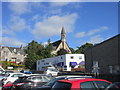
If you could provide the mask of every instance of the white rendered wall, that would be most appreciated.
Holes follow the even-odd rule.
[[[65,55],[58,56],[56,57],[48,58],[40,60],[37,61],[37,70],[40,71],[38,70],[43,70],[43,68],[41,67],[48,66],[48,63],[55,64],[57,65],[57,63],[62,62],[64,62],[64,66],[62,67],[67,66],[66,70],[69,71],[71,71],[70,62],[77,62],[78,65],[81,61],[85,61],[84,54],[67,54]],[[71,58],[72,57],[74,58]],[[43,63],[43,61],[44,61],[44,62]]]

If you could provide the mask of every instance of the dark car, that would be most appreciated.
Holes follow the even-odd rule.
[[[12,89],[15,90],[27,90],[37,86],[41,86],[48,82],[50,79],[50,78],[44,75],[39,75],[41,76],[37,75],[33,76],[35,75],[31,76],[27,76],[19,77],[20,78],[16,80],[13,84],[13,85]]]
[[[52,79],[47,83],[45,85],[36,87],[31,90],[41,90],[45,89],[46,90],[50,90],[55,83],[59,80],[68,79],[74,79],[87,78],[94,78],[91,76],[82,76],[78,75],[80,76],[71,75],[68,75],[64,76],[58,76]]]
[[[120,82],[115,82],[111,84],[104,90],[120,90]]]

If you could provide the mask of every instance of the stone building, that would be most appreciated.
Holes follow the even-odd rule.
[[[60,49],[64,49],[68,52],[71,53],[71,51],[66,41],[66,34],[64,28],[62,26],[61,35],[61,40],[59,40],[55,42],[52,43],[54,50],[50,53],[54,54],[58,54],[57,53]]]
[[[120,54],[119,56],[120,50],[120,34],[117,35],[105,41],[90,48],[85,51],[85,66],[86,72],[96,72],[100,74],[120,74]]]
[[[9,61],[18,63],[23,62],[24,62],[24,57],[25,59],[26,55],[22,47],[18,48],[19,47],[12,47],[4,46],[0,46],[0,61]]]

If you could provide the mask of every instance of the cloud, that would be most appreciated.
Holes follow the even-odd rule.
[[[33,22],[35,20],[37,20],[41,17],[37,14],[33,16],[32,18]]]
[[[11,11],[15,14],[19,15],[24,14],[30,12],[31,12],[31,7],[29,3],[25,2],[19,2],[21,3],[15,2],[11,2],[10,4],[9,2],[9,7]]]
[[[94,44],[102,42],[104,40],[102,36],[100,35],[95,35],[97,36],[90,37],[90,38],[89,42]]]
[[[37,38],[46,37],[50,37],[54,35],[59,35],[60,31],[63,25],[64,27],[66,32],[72,32],[72,31],[74,27],[75,22],[78,17],[79,16],[75,13],[72,14],[63,16],[52,16],[47,19],[43,20],[44,21],[38,22],[36,23],[33,30],[32,29],[32,34]]]
[[[12,35],[13,37],[14,33],[14,32],[10,30],[7,29],[3,29],[2,31],[2,35]]]
[[[55,7],[61,7],[69,4],[71,2],[52,2],[51,1],[50,6]]]
[[[80,32],[75,35],[76,38],[84,37],[85,36],[85,32]]]
[[[109,27],[105,26],[101,26],[101,27],[91,30],[84,32],[79,32],[74,36],[77,38],[86,37],[87,36],[91,36],[96,34],[100,32],[102,32],[109,29]]]
[[[93,35],[99,32],[101,32],[105,30],[110,29],[106,26],[102,26],[102,27],[96,29],[90,30],[91,31],[87,32],[87,35]]]
[[[0,37],[3,38],[1,40],[3,41],[0,41],[2,44],[2,45],[9,46],[20,46],[22,44],[24,46],[27,44],[15,38],[4,37]]]
[[[21,18],[18,16],[12,16],[9,22],[8,29],[15,31],[21,31],[29,28],[29,27],[26,22],[25,19]]]

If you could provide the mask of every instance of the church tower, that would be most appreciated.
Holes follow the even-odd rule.
[[[61,34],[61,40],[62,42],[66,42],[66,34],[64,28],[65,27],[62,27]]]

